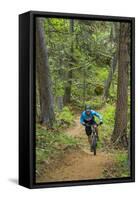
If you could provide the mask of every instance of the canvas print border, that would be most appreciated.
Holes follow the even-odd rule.
[[[71,186],[101,184],[116,183],[135,182],[135,67],[134,69],[135,63],[135,18],[127,17],[104,16],[96,15],[75,14],[67,13],[58,13],[46,12],[30,11],[19,16],[19,79],[19,127],[19,184],[31,188],[43,188],[48,187]],[[36,183],[35,164],[36,157],[35,150],[36,145],[35,131],[35,92],[35,81],[36,77],[35,72],[36,68],[35,67],[35,30],[35,21],[36,17],[46,17],[67,18],[80,19],[110,21],[118,21],[127,22],[131,23],[131,76],[131,136],[131,176],[126,178],[103,179],[93,180],[66,181],[62,182],[40,183]],[[24,68],[25,64],[28,67]]]

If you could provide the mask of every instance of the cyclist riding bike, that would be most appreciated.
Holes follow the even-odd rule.
[[[94,125],[97,137],[97,139],[99,139],[98,128],[97,124],[94,117],[96,116],[99,119],[100,123],[98,124],[103,124],[102,117],[99,113],[93,110],[91,110],[91,108],[88,104],[85,109],[82,113],[80,118],[80,122],[84,127],[85,125],[85,130],[86,134],[88,137],[88,141],[91,146],[91,135],[92,131],[91,126],[86,126],[89,125]]]

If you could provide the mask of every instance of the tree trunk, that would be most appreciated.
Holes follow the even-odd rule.
[[[62,58],[61,56],[59,59],[59,64],[60,68],[58,72],[58,76],[60,81],[63,81],[64,77],[63,71],[62,68],[61,68],[63,64],[61,63],[63,63]],[[57,106],[59,111],[62,111],[63,107],[63,95],[59,96],[57,98]]]
[[[130,140],[130,136],[129,134],[128,141],[128,166],[130,170],[131,164],[131,146],[130,142],[131,144]]]
[[[71,99],[71,93],[72,77],[72,70],[68,69],[67,73],[66,73],[65,77],[67,81],[66,85],[65,86],[64,102],[64,104],[66,104],[70,103]],[[72,36],[73,38],[74,26],[74,20],[72,19],[70,19],[70,27],[71,39],[71,43],[70,56],[71,54],[70,59],[70,63],[73,62],[73,40]],[[68,65],[71,67],[72,67],[72,64]]]
[[[57,99],[57,101],[58,111],[62,111],[63,105],[63,97],[62,96],[58,96]]]
[[[85,106],[86,96],[86,70],[84,66],[83,71],[83,108]]]
[[[117,56],[116,52],[113,56],[112,60],[111,61],[110,71],[109,72],[108,77],[105,84],[103,96],[104,100],[106,100],[107,99],[109,95],[109,91],[113,76],[116,68],[117,62]]]
[[[40,122],[40,94],[39,96],[40,93],[39,88],[38,79],[36,76],[36,84],[35,82],[36,86],[36,122]]]
[[[113,30],[111,30],[115,33],[113,35],[113,33],[111,34],[112,36],[111,40],[116,43],[116,52],[115,52],[111,61],[110,69],[107,80],[106,80],[104,89],[103,96],[104,101],[106,101],[106,99],[107,99],[109,95],[109,91],[112,81],[112,79],[116,69],[117,63],[118,48],[119,44],[118,41],[119,43],[119,29],[118,24],[116,21],[113,25]]]
[[[72,80],[71,82],[72,76],[72,71],[71,69],[68,73],[67,71],[66,77],[65,75],[67,82],[65,88],[64,101],[65,106],[66,104],[70,103],[71,99],[71,90]]]
[[[113,133],[111,139],[115,144],[119,144],[124,147],[125,146],[127,145],[127,140],[126,142],[127,136],[127,118],[128,104],[127,106],[128,98],[128,74],[129,56],[128,50],[129,46],[129,25],[130,24],[121,22],[120,27],[120,36],[118,62],[118,79],[117,98],[116,110],[115,119],[115,124]]]
[[[54,112],[53,99],[51,88],[51,80],[49,71],[48,58],[48,54],[46,46],[45,34],[43,24],[44,20],[42,18],[38,18],[36,21],[36,63],[38,82],[39,86],[40,104],[40,120],[42,124],[47,124],[51,126],[55,118]]]

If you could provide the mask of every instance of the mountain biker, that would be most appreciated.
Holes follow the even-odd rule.
[[[91,126],[87,126],[87,124],[92,125],[96,126],[95,127],[96,132],[97,136],[97,139],[99,139],[98,129],[97,124],[94,117],[95,117],[95,116],[99,118],[100,122],[101,125],[103,123],[102,118],[102,116],[97,112],[93,110],[91,110],[91,108],[88,104],[85,108],[85,109],[82,113],[80,119],[80,123],[85,126],[85,130],[86,134],[88,137],[88,141],[91,146],[91,135],[92,131]]]

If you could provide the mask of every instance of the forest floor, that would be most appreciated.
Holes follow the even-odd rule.
[[[75,120],[75,124],[71,127],[66,130],[66,134],[71,136],[77,139],[79,139],[80,143],[79,147],[73,149],[67,148],[61,158],[60,157],[55,160],[53,164],[46,166],[46,167],[43,173],[43,176],[39,176],[37,179],[37,182],[50,182],[59,181],[78,180],[98,179],[103,177],[103,172],[105,167],[113,164],[113,156],[111,153],[107,153],[107,152],[100,149],[101,148],[97,149],[97,154],[95,157],[91,151],[90,153],[90,148],[88,142],[87,137],[85,133],[84,127],[80,124],[79,119],[80,115],[77,115]]]

